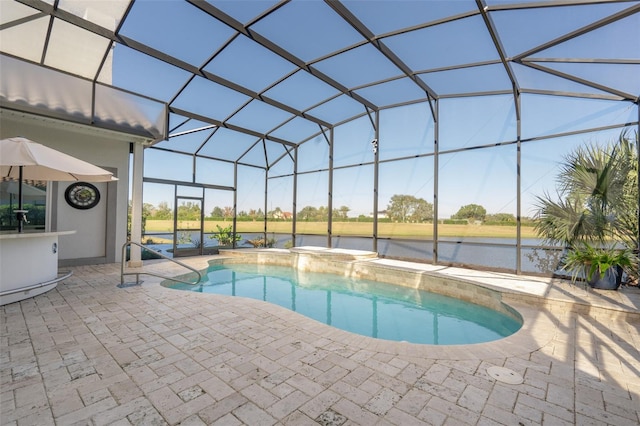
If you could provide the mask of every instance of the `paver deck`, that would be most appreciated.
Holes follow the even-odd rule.
[[[640,424],[640,291],[630,287],[617,292],[595,292],[561,281],[440,267],[442,273],[472,278],[510,293],[510,305],[524,313],[526,327],[511,338],[491,344],[438,347],[377,340],[340,331],[269,303],[249,299],[177,291],[159,286],[160,279],[144,276],[144,285],[119,289],[120,264],[73,267],[74,275],[44,295],[0,307],[0,424],[5,425],[273,425],[468,425],[570,425],[636,425]],[[524,383],[512,385],[494,380],[486,371],[491,366],[507,367],[523,377]],[[173,276],[184,270],[164,260],[145,263],[155,271]],[[429,268],[436,267],[384,260],[374,260],[391,266]],[[208,257],[188,258],[184,262],[205,269]],[[551,302],[541,308],[530,304],[533,297]],[[572,302],[578,309],[565,309]]]

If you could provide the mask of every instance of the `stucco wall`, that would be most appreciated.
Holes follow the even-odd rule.
[[[0,115],[0,138],[20,136],[25,137],[86,161],[113,172],[119,180],[112,183],[101,183],[96,185],[101,193],[100,203],[91,210],[80,210],[72,208],[64,201],[64,192],[70,182],[52,183],[51,230],[61,231],[75,229],[76,234],[60,237],[59,245],[59,258],[61,264],[85,264],[120,261],[121,257],[121,247],[126,242],[129,180],[129,143],[135,141],[135,137],[90,127],[1,110]]]

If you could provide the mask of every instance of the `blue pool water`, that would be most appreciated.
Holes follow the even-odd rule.
[[[266,265],[229,264],[209,266],[200,284],[191,285],[172,283],[169,287],[174,289],[251,298],[273,303],[324,323],[350,332],[381,339],[427,344],[447,345],[476,343],[492,341],[511,335],[521,327],[521,322],[507,315],[482,306],[438,294],[367,280],[353,280],[331,274],[304,272],[291,268]]]

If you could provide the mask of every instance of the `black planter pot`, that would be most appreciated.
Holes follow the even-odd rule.
[[[617,290],[621,284],[622,277],[623,271],[622,267],[618,266],[611,266],[605,273],[604,277],[600,279],[600,274],[599,270],[595,272],[591,280],[588,281],[589,285],[594,289],[613,290]]]

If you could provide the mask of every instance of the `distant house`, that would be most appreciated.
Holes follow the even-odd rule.
[[[293,216],[294,215],[290,212],[285,212],[277,210],[279,211],[273,211],[273,218],[276,219],[291,220]]]

